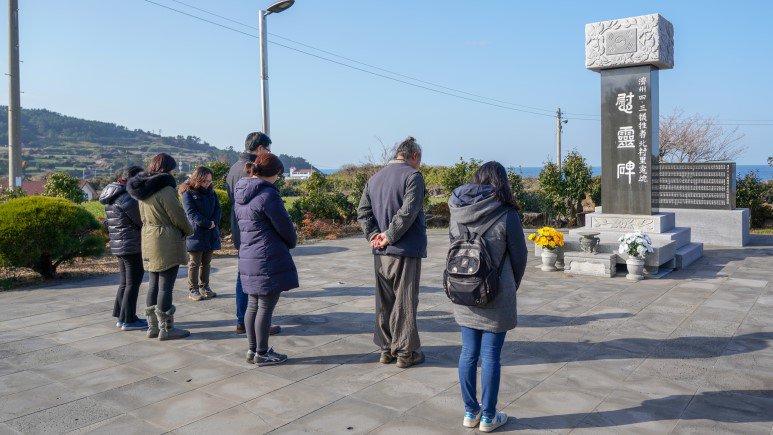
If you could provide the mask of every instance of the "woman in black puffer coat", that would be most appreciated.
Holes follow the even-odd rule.
[[[116,326],[124,330],[138,330],[147,328],[147,321],[136,317],[136,306],[139,290],[144,274],[143,263],[141,253],[141,229],[142,225],[137,201],[128,194],[126,187],[126,181],[144,169],[133,165],[125,170],[121,179],[109,184],[101,193],[99,200],[105,206],[110,242],[110,250],[119,260],[120,282],[117,292],[113,315],[117,320]]]

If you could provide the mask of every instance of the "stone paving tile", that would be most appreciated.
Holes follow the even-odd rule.
[[[3,396],[27,390],[51,383],[49,378],[39,375],[30,371],[23,371],[6,375],[0,377],[0,397]]]
[[[223,430],[223,428],[227,428],[228,434],[259,434],[271,432],[272,428],[255,415],[242,406],[235,406],[180,428],[173,431],[172,434],[190,434],[192,435],[216,433]]]
[[[130,411],[177,396],[190,390],[191,388],[187,386],[154,376],[135,382],[102,392],[91,397],[101,403],[103,403],[126,412]]]
[[[262,373],[255,370],[250,370],[208,385],[198,389],[200,391],[238,403],[243,403],[255,398],[262,396],[291,384],[292,381],[265,373]]]
[[[53,380],[62,380],[71,378],[107,368],[117,365],[117,363],[92,355],[88,354],[73,359],[46,365],[33,369],[34,372],[40,374]]]
[[[133,411],[130,414],[169,431],[189,424],[234,406],[235,403],[198,391],[194,390],[157,403],[151,404]]]
[[[367,433],[398,416],[399,412],[389,408],[363,401],[353,397],[348,397],[322,408],[291,423],[279,429],[275,433],[315,432],[363,434]]]
[[[80,434],[101,435],[159,435],[165,433],[164,430],[145,421],[130,415],[124,414],[117,417],[111,418],[76,430],[68,433],[68,435],[82,435]]]
[[[39,387],[30,389],[13,394],[4,396],[0,400],[0,422],[6,421],[79,399],[84,397],[85,393],[77,392],[58,383],[52,383]]]
[[[276,428],[282,426],[340,399],[344,396],[321,387],[311,387],[297,382],[288,386],[245,403],[244,407],[259,417],[269,425]]]
[[[96,401],[89,397],[85,397],[65,404],[53,407],[6,422],[8,426],[22,433],[36,434],[40,433],[53,434],[65,433],[122,414],[119,410],[107,406]]]
[[[273,323],[283,325],[283,333],[271,339],[271,345],[292,357],[284,366],[258,368],[245,362],[246,338],[233,333],[233,309],[235,266],[234,258],[216,258],[212,274],[220,297],[206,302],[188,302],[183,270],[175,294],[178,325],[192,330],[190,339],[167,342],[145,339],[143,331],[125,332],[115,331],[111,314],[117,276],[100,277],[28,291],[0,293],[0,383],[7,392],[0,400],[0,433],[45,431],[50,423],[33,420],[41,416],[59,424],[53,432],[161,433],[165,432],[210,433],[222,428],[239,433],[324,431],[392,433],[472,433],[461,428],[462,406],[456,368],[460,347],[459,329],[453,320],[453,307],[444,294],[440,277],[447,237],[443,231],[430,232],[430,258],[424,262],[418,317],[426,363],[406,370],[378,363],[378,351],[371,341],[374,322],[372,257],[360,237],[301,246],[294,251],[302,286],[282,296]],[[633,283],[621,278],[606,280],[542,272],[532,255],[519,294],[519,327],[508,334],[502,357],[502,380],[498,406],[514,416],[501,432],[684,433],[728,432],[771,433],[769,386],[773,385],[773,248],[705,249],[706,256],[688,269],[673,272],[664,278]],[[97,404],[103,407],[84,420],[78,413]],[[29,372],[32,382],[21,382]]]
[[[95,394],[138,381],[150,377],[150,374],[137,370],[125,365],[119,365],[97,371],[61,381],[64,385],[78,390],[87,392],[91,394]]]

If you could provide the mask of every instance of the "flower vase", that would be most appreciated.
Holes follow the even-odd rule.
[[[547,272],[552,271],[556,271],[557,269],[555,265],[558,259],[558,255],[554,250],[543,249],[541,255],[542,265],[541,270]]]
[[[643,271],[644,267],[645,261],[644,259],[630,256],[626,261],[628,273],[627,272],[626,278],[630,280],[637,281],[644,279]]]

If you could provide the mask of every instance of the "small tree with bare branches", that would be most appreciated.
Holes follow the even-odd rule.
[[[739,134],[738,127],[726,129],[713,117],[704,117],[697,114],[687,115],[680,109],[675,109],[672,114],[660,118],[660,126],[659,159],[662,162],[676,162],[683,163],[733,160],[747,148],[739,142],[744,136],[743,132]]]

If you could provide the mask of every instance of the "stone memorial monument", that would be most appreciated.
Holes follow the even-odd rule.
[[[659,71],[674,68],[674,26],[659,14],[641,16],[587,24],[585,28],[586,68],[601,74],[601,92],[602,206],[586,217],[585,228],[571,230],[564,241],[565,272],[598,276],[614,276],[617,265],[626,263],[626,254],[618,253],[619,237],[626,233],[640,231],[647,233],[653,241],[654,251],[645,258],[645,272],[652,277],[662,275],[673,269],[684,267],[703,256],[703,243],[742,246],[749,239],[749,209],[735,209],[735,164],[731,162],[683,163],[659,163]]]
[[[586,67],[601,74],[602,209],[586,216],[586,229],[571,230],[567,236],[565,260],[568,265],[566,272],[601,276],[615,270],[609,266],[609,261],[624,264],[627,256],[618,253],[618,238],[627,232],[644,231],[653,239],[655,251],[646,257],[645,268],[650,277],[677,267],[683,267],[702,256],[703,244],[691,242],[689,228],[676,227],[674,213],[653,212],[653,192],[660,192],[659,187],[653,187],[658,165],[659,121],[659,70],[674,68],[673,25],[659,14],[587,24],[585,28]],[[582,251],[580,244],[581,233],[595,231],[599,240],[595,254]]]

